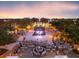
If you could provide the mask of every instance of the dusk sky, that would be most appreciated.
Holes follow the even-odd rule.
[[[51,1],[53,2],[49,1],[51,2],[42,1],[42,2],[37,1],[39,2],[31,1],[29,2],[25,1],[27,2],[17,1],[11,2],[13,1],[9,2],[11,1],[7,1],[1,2],[0,0],[0,18],[18,18],[31,17],[29,18],[35,17],[39,18],[43,17],[48,18],[72,18],[79,17],[79,2],[57,2]]]

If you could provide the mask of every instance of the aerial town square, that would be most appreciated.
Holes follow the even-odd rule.
[[[59,2],[51,1],[53,2],[45,1],[28,1],[0,1],[0,58],[79,58],[79,10],[79,2],[73,1],[75,2],[69,1],[71,2]]]

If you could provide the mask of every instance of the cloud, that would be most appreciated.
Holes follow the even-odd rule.
[[[52,17],[66,17],[67,15],[72,15],[69,12],[73,12],[79,9],[79,8],[77,4],[72,4],[72,3],[65,3],[65,2],[53,2],[53,3],[50,3],[50,2],[43,2],[39,4],[36,4],[32,6],[29,6],[27,4],[22,4],[10,8],[7,7],[7,8],[0,8],[0,16],[1,18],[18,18],[19,17],[19,18],[23,18],[23,17],[47,17],[47,18],[52,18]],[[68,13],[67,13],[68,12]]]

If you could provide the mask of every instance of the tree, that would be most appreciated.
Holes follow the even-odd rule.
[[[7,28],[7,25],[0,25],[0,45],[3,45],[11,43],[17,41],[11,36],[13,35],[8,34],[6,29],[4,28]]]

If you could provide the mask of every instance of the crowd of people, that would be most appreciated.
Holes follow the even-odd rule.
[[[39,42],[31,40],[28,41],[28,39],[27,41],[25,36],[23,39],[23,41],[19,41],[17,47],[14,51],[15,55],[16,54],[20,52],[22,52],[22,48],[20,47],[27,47],[28,49],[31,48],[33,49],[32,51],[34,55],[34,51],[35,52],[34,49],[38,49],[36,48],[38,47],[36,46],[42,47],[44,50],[46,55],[47,52],[51,52],[52,51],[56,53],[56,55],[64,55],[68,54],[68,52],[72,50],[72,46],[68,43],[63,40],[56,40],[52,39],[52,42],[45,41],[41,42]],[[37,56],[38,54],[37,52],[40,52],[38,51],[40,51],[40,47],[39,50],[37,50],[37,51],[36,54],[37,53]],[[41,52],[43,52],[42,50]],[[40,54],[40,56],[41,56],[41,55]]]
[[[67,43],[63,40],[58,40],[60,41],[56,40],[58,41],[52,41],[52,43],[45,42],[39,43],[38,43],[34,41],[30,41],[30,42],[25,40],[25,37],[23,41],[19,41],[18,47],[19,48],[15,49],[14,53],[16,53],[16,54],[20,52],[22,52],[22,48],[20,47],[27,47],[29,49],[30,48],[34,49],[38,46],[43,48],[45,52],[46,55],[47,52],[51,52],[52,51],[56,53],[56,55],[64,55],[68,54],[68,52],[72,50],[72,46],[68,43]],[[38,51],[39,53],[40,49],[40,47]],[[33,53],[34,51],[32,50]],[[33,54],[34,57],[34,53]],[[29,46],[30,46],[30,47],[29,48]],[[41,50],[41,52],[42,52],[42,51]],[[37,53],[37,55],[38,55],[38,54]],[[40,54],[40,56],[41,56],[41,55]]]

